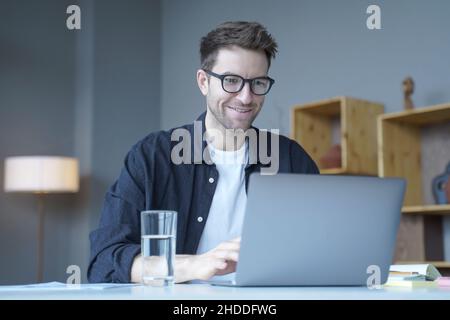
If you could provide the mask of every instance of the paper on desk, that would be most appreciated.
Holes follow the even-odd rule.
[[[85,284],[68,284],[60,282],[49,282],[47,283],[43,283],[23,285],[0,286],[0,292],[5,291],[19,291],[42,290],[49,291],[56,290],[101,290],[120,287],[135,286],[140,284],[128,283],[123,284],[119,283],[107,283]]]

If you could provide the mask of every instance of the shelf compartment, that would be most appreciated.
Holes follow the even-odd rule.
[[[316,163],[323,174],[346,174],[377,175],[378,171],[377,159],[377,117],[383,113],[384,108],[382,104],[344,96],[295,106],[292,109],[291,138],[297,141],[308,153]],[[337,118],[339,125],[339,143],[341,147],[341,168],[321,168],[320,158],[325,155],[333,144],[333,123]]]
[[[403,177],[407,182],[402,218],[399,231],[396,252],[396,260],[416,261],[439,260],[443,258],[442,217],[450,214],[450,205],[430,205],[425,203],[423,194],[422,155],[422,130],[426,127],[431,127],[450,122],[450,103],[387,114],[380,115],[377,122],[378,130],[378,137],[379,177]]]

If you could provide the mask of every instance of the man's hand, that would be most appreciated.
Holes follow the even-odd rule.
[[[223,275],[236,271],[236,264],[238,260],[240,247],[240,237],[224,242],[220,244],[215,248],[201,255],[176,255],[174,269],[176,283],[180,283],[196,279],[201,280],[207,280],[215,275]],[[142,258],[140,254],[135,259],[132,266],[131,275],[131,282],[141,282],[142,266]],[[146,265],[145,268],[153,268],[157,266]]]
[[[182,282],[196,279],[203,280],[207,280],[215,275],[223,275],[236,271],[236,263],[238,262],[240,246],[240,237],[221,243],[215,248],[203,254],[199,255],[188,256],[188,264],[184,270],[186,272],[181,272],[179,279],[181,281],[177,281],[177,270],[175,267],[175,282]],[[191,279],[184,280],[183,277],[183,273],[187,275]]]

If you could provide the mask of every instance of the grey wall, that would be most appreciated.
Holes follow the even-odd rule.
[[[159,129],[159,85],[160,1],[71,1],[51,0],[31,1],[1,0],[0,5],[0,159],[1,163],[0,180],[3,185],[3,162],[5,157],[16,155],[60,155],[75,156],[80,159],[81,179],[80,193],[73,195],[49,195],[46,200],[45,247],[45,270],[44,281],[65,281],[68,276],[65,272],[68,265],[79,265],[85,282],[89,250],[88,233],[97,226],[105,191],[117,178],[126,152],[138,140],[150,132]],[[37,220],[35,199],[32,195],[7,194],[0,190],[0,284],[30,283],[36,281],[36,238]],[[65,27],[66,9],[69,4],[80,4],[82,12],[82,30],[70,31]]]
[[[36,227],[37,223],[36,204],[33,195],[7,194],[3,192],[3,161],[6,156],[44,154],[72,156],[74,139],[72,115],[74,110],[74,77],[74,36],[61,27],[57,17],[57,12],[65,12],[65,1],[58,1],[41,3],[25,1],[2,1],[0,12],[0,156],[2,163],[0,177],[2,188],[0,195],[0,283],[34,282],[36,273]],[[54,257],[46,260],[46,266],[55,265],[66,255],[61,252],[68,250],[68,246],[63,235],[70,227],[65,219],[73,214],[69,208],[65,208],[63,203],[71,204],[70,196],[48,196],[46,205],[47,221],[53,221],[46,225],[46,258],[49,258],[49,246],[57,236],[59,241],[53,244],[51,250]]]

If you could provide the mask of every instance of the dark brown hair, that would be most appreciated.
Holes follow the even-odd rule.
[[[254,22],[236,21],[238,22],[226,22],[221,24],[215,29],[209,32],[206,36],[202,37],[200,44],[200,48],[201,68],[211,70],[215,63],[219,49],[235,45],[245,49],[256,50],[263,50],[266,55],[268,61],[268,65],[270,68],[271,59],[275,57],[277,50],[277,44],[274,39],[261,24]]]

